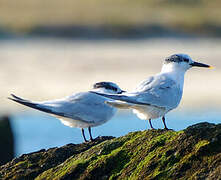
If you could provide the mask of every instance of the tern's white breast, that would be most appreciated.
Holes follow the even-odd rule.
[[[92,127],[96,125],[96,123],[94,122],[88,122],[77,120],[72,119],[63,117],[58,117],[61,122],[65,125],[70,127],[85,128]]]
[[[133,107],[133,113],[134,113],[141,119],[146,120],[150,119],[154,119],[164,116],[168,111],[164,108],[157,107],[153,106],[135,106],[137,107]]]

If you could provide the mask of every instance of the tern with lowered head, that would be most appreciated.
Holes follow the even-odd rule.
[[[106,122],[111,119],[116,112],[116,108],[105,103],[108,99],[106,97],[100,96],[90,92],[80,92],[64,98],[62,99],[48,101],[40,102],[35,102],[23,99],[12,94],[12,97],[9,97],[9,99],[21,104],[50,114],[57,117],[65,125],[71,127],[77,127],[82,129],[82,134],[85,141],[87,141],[84,132],[84,128],[88,128],[91,142],[93,139],[91,133],[91,127],[98,126]],[[94,84],[92,92],[107,93],[119,94],[123,92],[115,83],[109,82],[99,82]]]
[[[133,109],[133,112],[141,119],[145,120],[149,120],[150,125],[153,130],[151,119],[155,119],[161,117],[164,125],[165,129],[168,129],[165,122],[165,114],[174,109],[178,106],[181,100],[183,92],[184,76],[187,70],[193,67],[197,67],[212,68],[211,66],[201,63],[193,61],[189,55],[185,54],[174,54],[164,60],[161,72],[155,75],[150,77],[139,84],[135,90],[131,92],[127,92],[120,94],[111,94],[96,92],[95,93],[108,98],[112,99],[112,101],[107,101],[107,103],[115,107],[124,109],[127,108]]]

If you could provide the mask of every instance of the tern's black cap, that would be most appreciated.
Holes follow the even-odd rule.
[[[110,82],[97,82],[99,83],[95,83],[93,86],[94,89],[101,88],[103,88],[115,91],[117,92],[118,90],[117,84],[116,86],[114,83]]]
[[[190,57],[188,55],[184,54],[174,54],[170,56],[165,59],[165,63],[176,62],[178,63],[183,62],[189,62]]]

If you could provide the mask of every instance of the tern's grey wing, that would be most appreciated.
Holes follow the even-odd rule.
[[[115,95],[111,94],[112,95],[104,94],[99,94],[106,97],[116,100],[124,101],[125,102],[137,104],[142,105],[148,105],[166,108],[167,109],[171,109],[176,107],[179,103],[182,96],[182,91],[173,80],[165,76],[161,75],[162,76],[155,76],[153,80],[142,87],[140,87],[139,91],[129,92],[124,93],[119,95]]]
[[[12,98],[9,98],[9,99],[29,107],[54,115],[73,119],[77,120],[91,123],[108,120],[114,115],[114,108],[104,103],[106,99],[106,98],[87,92],[83,93],[78,93],[63,99],[53,100],[52,101],[36,102],[31,101],[12,95]]]
[[[135,91],[144,91],[149,84],[150,86],[150,84],[154,79],[154,77],[152,76],[144,80],[136,87]]]
[[[162,76],[156,76],[152,82],[146,86],[142,92],[135,93],[135,97],[138,102],[147,102],[153,105],[161,107],[166,107],[164,108],[171,109],[177,107],[181,99],[182,95],[182,91],[175,81],[171,79],[164,75],[160,75]]]
[[[41,103],[44,105],[53,107],[53,110],[59,113],[63,113],[64,117],[68,117],[77,120],[94,123],[96,122],[108,120],[114,115],[114,108],[110,106],[105,103],[106,98],[97,95],[89,92],[85,92],[81,93],[78,93],[61,100],[52,101],[48,101]]]
[[[60,116],[64,116],[64,114],[62,113],[60,113],[52,110],[54,109],[49,106],[46,106],[42,105],[39,103],[33,102],[19,97],[14,95],[15,94],[11,94],[12,97],[9,97],[7,98],[18,103],[32,108],[35,109],[48,113]]]

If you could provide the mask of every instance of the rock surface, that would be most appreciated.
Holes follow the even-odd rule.
[[[8,117],[9,116],[3,116],[1,117],[0,118],[0,165],[2,165],[9,161],[13,159],[14,155],[14,139],[12,129],[11,127],[10,120]]]
[[[45,179],[175,179],[221,179],[221,124],[217,125],[206,123],[201,123],[189,127],[182,131],[149,130],[130,133],[122,137],[117,138],[109,137],[101,137],[92,142],[75,145],[69,144],[60,148],[54,148],[23,155],[0,167],[0,179]]]

